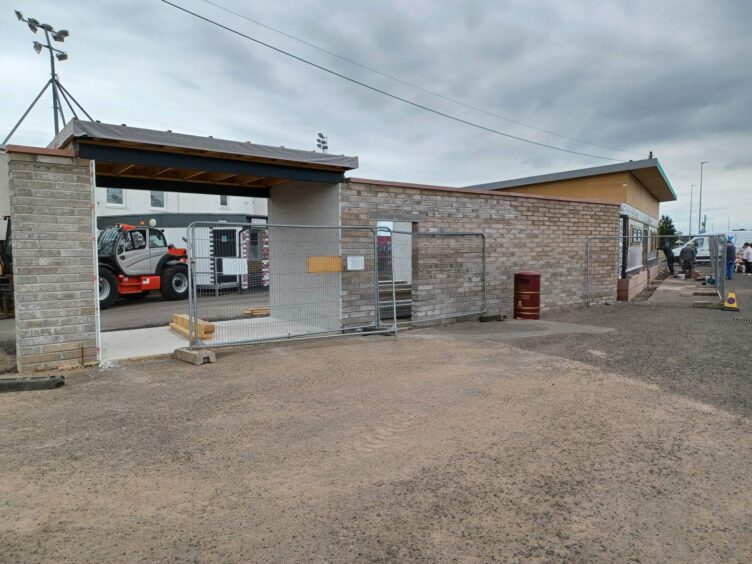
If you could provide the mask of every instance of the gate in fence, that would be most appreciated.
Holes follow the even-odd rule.
[[[296,338],[308,338],[355,334],[396,334],[398,323],[435,322],[439,320],[484,313],[486,305],[485,237],[477,233],[416,233],[397,231],[384,227],[348,227],[199,222],[188,227],[189,279],[189,339],[191,347],[209,347]]]

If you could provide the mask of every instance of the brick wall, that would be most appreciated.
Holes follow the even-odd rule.
[[[378,220],[406,221],[415,222],[418,231],[482,232],[486,235],[488,312],[511,315],[513,307],[513,275],[519,271],[536,271],[542,273],[541,304],[545,310],[584,304],[586,288],[586,241],[588,237],[619,234],[619,209],[617,205],[448,190],[354,181],[340,185],[341,225],[375,225]],[[443,303],[445,308],[458,310],[467,304],[467,285],[473,269],[463,268],[462,262],[473,259],[470,253],[447,243],[441,238],[431,241],[426,238],[414,244],[413,300],[425,299],[419,292],[433,293],[433,303]],[[615,300],[617,280],[615,274],[618,263],[618,243],[612,241],[593,242],[591,252],[598,255],[598,266],[590,276],[591,304]],[[364,294],[361,301],[351,296],[358,292],[343,281],[343,293],[350,296],[343,304],[343,316],[354,316],[359,308],[365,308],[370,297]],[[421,263],[443,261],[440,278],[419,267]],[[452,276],[461,276],[462,280],[452,280]],[[350,251],[343,245],[343,253]],[[465,304],[452,303],[464,300]]]
[[[15,152],[9,148],[8,163],[13,246],[14,270],[15,319],[17,340],[17,364],[19,372],[72,367],[96,361],[96,281],[93,248],[93,215],[92,180],[88,161],[60,155],[65,152],[39,150],[42,154]]]

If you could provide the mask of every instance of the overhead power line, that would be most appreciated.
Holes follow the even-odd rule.
[[[495,134],[545,148],[592,158],[618,162],[619,159],[576,151],[539,142],[507,133],[458,117],[410,100],[355,79],[264,42],[242,32],[185,8],[168,0],[160,0],[164,3],[214,26],[249,40],[298,61],[342,79],[393,99],[442,117]]]
[[[644,153],[621,149],[585,140],[580,138],[569,136],[513,119],[445,95],[388,73],[384,72],[348,57],[264,23],[211,0],[201,0],[205,3],[276,33],[302,44],[347,62],[358,67],[446,101],[504,121],[564,139],[612,151],[620,152],[644,157]]]

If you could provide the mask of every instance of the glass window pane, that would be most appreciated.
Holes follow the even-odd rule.
[[[228,196],[226,195],[220,195],[220,206],[228,206]]]
[[[123,189],[117,188],[107,188],[106,190],[107,196],[106,196],[108,204],[112,204],[123,205],[124,201],[124,194]]]
[[[143,231],[138,230],[132,232],[133,249],[136,250],[146,248],[146,239]]]
[[[164,191],[151,191],[151,207],[158,208],[165,208],[165,195]]]
[[[161,248],[167,246],[164,236],[161,232],[154,230],[149,230],[149,244],[150,248]]]

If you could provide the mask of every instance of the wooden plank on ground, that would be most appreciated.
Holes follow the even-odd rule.
[[[251,308],[244,311],[245,314],[253,318],[262,317],[270,317],[270,307],[257,307],[255,308]]]
[[[187,314],[174,314],[172,322],[170,324],[171,329],[188,338],[190,323],[189,318]],[[197,330],[199,339],[204,340],[210,340],[213,336],[215,329],[214,324],[200,319],[197,322]]]

